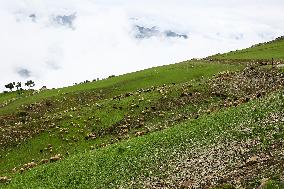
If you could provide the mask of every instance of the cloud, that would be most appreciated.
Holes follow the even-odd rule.
[[[221,52],[247,47],[259,42],[263,42],[284,34],[284,20],[282,9],[284,2],[279,0],[264,1],[266,0],[234,1],[218,0],[214,1],[204,0],[158,0],[152,1],[148,0],[142,1],[120,0],[83,0],[79,2],[75,0],[45,0],[41,1],[29,0],[0,0],[0,91],[5,84],[12,81],[24,81],[28,79],[35,80],[37,86],[58,87],[70,85],[74,83],[99,77],[106,77],[113,74],[118,75],[155,66],[169,64],[197,57],[202,57]],[[137,39],[138,35],[142,39]]]

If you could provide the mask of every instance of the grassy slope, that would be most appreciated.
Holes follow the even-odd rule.
[[[35,115],[30,118],[37,120],[33,122],[25,127],[38,127],[46,125],[42,118],[48,116],[55,119],[50,121],[59,127],[57,129],[53,128],[47,129],[42,133],[33,137],[32,139],[27,139],[26,142],[14,147],[5,148],[5,150],[0,152],[1,157],[0,162],[1,167],[0,173],[6,173],[15,167],[19,167],[33,159],[39,161],[44,158],[48,158],[56,153],[67,154],[65,153],[73,154],[90,149],[90,146],[103,144],[117,137],[110,134],[101,137],[93,141],[84,140],[88,133],[109,127],[122,119],[127,115],[136,116],[143,110],[143,107],[152,106],[162,97],[158,92],[154,92],[136,95],[132,97],[125,98],[119,101],[114,101],[109,97],[129,91],[133,91],[139,88],[144,87],[157,86],[174,82],[176,83],[176,87],[171,87],[173,91],[170,96],[176,96],[176,90],[180,91],[183,86],[178,84],[194,80],[190,83],[197,85],[202,80],[207,81],[207,78],[219,72],[227,70],[235,71],[244,67],[241,65],[230,65],[213,63],[193,62],[184,62],[184,63],[151,69],[144,71],[126,75],[119,77],[94,83],[90,83],[63,89],[58,94],[57,90],[45,91],[41,93],[21,98],[1,109],[0,113],[6,113],[11,111],[15,111],[15,106],[18,107],[25,103],[39,101],[46,96],[53,101],[57,100],[59,110],[54,111],[50,110],[36,110],[30,113]],[[100,88],[104,91],[108,91],[107,96],[102,99],[86,102],[81,102],[77,99],[83,98],[86,91],[92,91],[91,96],[95,95]],[[189,113],[196,110],[191,107],[172,111],[177,114],[185,111]],[[38,152],[48,146],[48,144],[53,144],[53,151],[40,153]],[[155,124],[160,120],[156,117],[148,121],[147,125]],[[133,103],[141,105],[131,113],[130,107]],[[113,109],[113,106],[123,106],[122,110]],[[72,107],[77,107],[77,111],[69,111]],[[22,118],[15,118],[12,122],[18,122]],[[67,134],[60,131],[63,129],[69,130]],[[61,97],[67,97],[67,101],[62,101]],[[102,107],[97,107],[96,103],[102,104]],[[61,92],[70,92],[64,95]],[[58,117],[64,117],[60,120],[57,120]],[[129,81],[126,86],[125,81]],[[72,98],[73,93],[76,98]],[[138,101],[143,98],[143,102]],[[151,103],[146,101],[151,99]],[[69,118],[72,113],[73,118]],[[100,121],[95,121],[98,117]],[[79,140],[74,141],[74,137]],[[76,126],[72,126],[74,122]],[[40,117],[37,116],[40,112]]]
[[[204,116],[197,120],[187,122],[169,129],[142,137],[135,138],[109,147],[76,155],[69,158],[59,163],[54,164],[37,168],[23,175],[18,175],[9,187],[14,188],[24,187],[61,188],[112,188],[120,185],[124,188],[135,188],[142,187],[143,181],[139,180],[146,176],[162,178],[167,177],[171,170],[171,166],[160,169],[164,163],[170,160],[179,158],[178,154],[182,154],[189,150],[193,151],[197,148],[205,148],[211,144],[216,144],[221,141],[240,141],[258,138],[264,138],[271,132],[275,133],[275,128],[282,130],[272,137],[270,141],[263,141],[254,148],[264,149],[279,140],[280,136],[284,136],[284,124],[280,122],[263,130],[260,125],[261,120],[255,122],[256,118],[269,116],[272,112],[277,113],[282,112],[282,108],[284,104],[283,93],[273,95],[267,98],[259,101],[255,101],[237,108],[233,108],[213,114],[209,116]],[[253,124],[248,125],[247,129],[252,129],[252,133],[248,133],[240,129],[241,124],[253,122]],[[132,186],[130,180],[135,180]]]
[[[276,94],[264,99],[260,102],[256,101],[238,108],[232,108],[228,110],[222,111],[209,116],[205,116],[193,121],[189,121],[166,130],[161,131],[141,137],[135,138],[93,151],[81,153],[91,145],[85,142],[81,143],[73,144],[74,153],[76,153],[76,147],[80,148],[78,155],[73,155],[58,163],[40,166],[22,175],[17,175],[7,187],[16,188],[27,186],[31,187],[44,186],[44,188],[55,186],[58,187],[76,187],[95,188],[108,187],[120,185],[127,188],[131,182],[136,188],[146,184],[144,177],[152,178],[156,176],[162,180],[168,178],[174,168],[167,165],[161,173],[157,167],[164,165],[170,162],[179,160],[179,154],[188,154],[191,148],[195,152],[199,147],[206,150],[212,144],[216,146],[219,142],[214,139],[218,138],[222,141],[242,141],[246,139],[262,138],[265,139],[267,135],[277,129],[281,131],[271,142],[275,142],[282,135],[282,122],[270,127],[263,131],[256,128],[257,123],[248,125],[248,129],[256,130],[251,134],[247,135],[236,128],[237,123],[252,122],[260,117],[268,116],[269,112],[274,111],[280,113],[283,106],[283,100],[280,94]],[[109,92],[107,97],[109,97],[129,91],[133,91],[141,87],[159,86],[163,84],[176,83],[183,83],[193,79],[199,82],[202,77],[209,77],[223,70],[237,70],[242,67],[238,65],[229,65],[185,62],[185,63],[155,68],[93,83],[84,84],[58,90],[52,90],[40,93],[35,95],[17,99],[5,107],[0,109],[0,115],[10,114],[16,110],[20,105],[38,101],[48,98],[55,99],[84,91],[98,91],[102,89]],[[284,46],[283,41],[278,41],[271,44],[257,47],[252,49],[241,51],[223,56],[217,56],[213,58],[237,59],[239,58],[250,59],[269,59],[272,57],[276,59],[283,59],[282,51]],[[1,157],[12,159],[19,152],[21,153],[9,167],[18,163],[25,158],[29,159],[33,158],[38,150],[48,143],[63,143],[55,137],[51,140],[48,134],[43,134],[38,137],[32,139],[26,144],[13,149],[7,154]],[[112,117],[119,116],[113,122],[117,121],[129,111],[121,112],[117,115],[108,110],[112,106],[111,102],[105,102],[110,104],[105,107],[106,112],[98,115],[98,117],[102,117],[106,115]],[[11,99],[13,97],[0,94],[0,103]],[[155,101],[161,97],[155,99],[155,93],[144,97]],[[91,112],[91,108],[83,107],[87,117]],[[259,146],[269,147],[270,143],[265,140]],[[126,107],[131,104],[131,100],[125,100]],[[251,113],[251,109],[256,109],[253,107],[258,107],[256,112]],[[70,148],[70,146],[66,145],[60,148]],[[178,187],[181,184],[175,181]],[[172,178],[168,181],[174,182]],[[259,119],[259,124],[263,121]]]
[[[173,83],[180,83],[188,81],[194,79],[200,79],[203,77],[210,77],[215,74],[221,71],[228,70],[237,69],[241,67],[240,65],[230,65],[214,63],[209,64],[204,62],[184,62],[182,63],[165,66],[158,67],[136,72],[105,80],[83,84],[65,88],[45,91],[39,93],[31,96],[29,95],[24,95],[17,98],[17,93],[0,94],[0,104],[6,102],[4,101],[12,100],[9,105],[1,108],[0,111],[0,115],[8,114],[14,112],[20,105],[33,103],[47,98],[63,96],[67,93],[73,93],[91,90],[95,91],[104,90],[111,90],[111,96],[123,93],[129,91],[135,91],[136,89]]]
[[[278,40],[274,42],[270,43],[257,45],[256,47],[239,50],[223,54],[216,55],[212,56],[212,58],[217,59],[265,59],[270,60],[273,58],[276,60],[282,59],[283,61],[284,57],[284,39],[280,40]]]

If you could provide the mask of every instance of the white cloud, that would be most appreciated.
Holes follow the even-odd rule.
[[[106,77],[113,74],[117,75],[154,66],[174,63],[195,57],[203,57],[212,54],[246,47],[256,43],[266,41],[284,34],[284,17],[282,13],[284,2],[280,0],[273,0],[269,1],[255,0],[246,1],[242,0],[236,1],[218,0],[214,1],[204,0],[147,0],[143,1],[119,0],[46,0],[41,1],[33,0],[0,0],[0,89],[7,83],[11,81],[22,81],[27,80],[18,74],[19,69],[25,69],[30,72],[30,79],[35,80],[39,88],[42,84],[51,87],[59,87],[82,81],[99,77]],[[179,34],[188,34],[188,39],[159,36],[142,39],[135,39],[135,24],[150,28],[156,26],[162,31],[171,30]],[[72,27],[69,22],[62,27],[59,23],[66,17],[60,17],[60,22],[55,21],[57,15],[65,16],[76,14],[76,18],[72,22]]]

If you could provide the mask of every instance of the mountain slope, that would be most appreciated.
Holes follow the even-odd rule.
[[[234,51],[228,53],[215,55],[210,58],[217,59],[261,59],[270,60],[270,62],[272,58],[275,60],[283,60],[284,58],[284,37],[280,37],[272,41],[266,43],[262,43],[258,44],[246,49]]]
[[[187,92],[198,90],[201,84],[205,90],[206,85],[202,84],[215,74],[221,71],[229,70],[234,71],[244,67],[241,65],[235,65],[215,63],[198,62],[185,62],[180,64],[163,67],[155,68],[110,79],[97,82],[89,83],[57,90],[50,90],[18,97],[1,108],[0,115],[2,114],[0,121],[2,128],[0,138],[1,148],[0,155],[5,158],[1,159],[0,164],[2,168],[0,174],[11,170],[15,167],[19,170],[23,165],[34,160],[48,159],[57,153],[64,154],[73,154],[79,152],[83,152],[93,146],[100,146],[118,139],[127,137],[128,134],[133,135],[140,130],[146,130],[146,125],[152,130],[157,129],[157,118],[163,120],[160,114],[164,111],[163,108],[174,108],[170,103],[173,100],[178,101],[177,97],[182,93],[184,85],[195,85]],[[197,107],[188,107],[189,99],[185,102],[177,102],[174,112],[168,112],[169,116],[165,121],[171,119],[170,114],[175,112],[178,120],[178,114],[187,111],[186,115],[190,115]],[[168,106],[157,108],[155,115],[147,115],[147,121],[141,119],[146,116],[142,111],[146,112],[153,107],[160,106],[165,101],[169,102]],[[139,120],[139,123],[132,123],[131,128],[123,128],[124,122],[129,119],[132,122]],[[86,140],[90,134],[96,132],[100,132],[96,140]],[[50,143],[53,147],[52,151],[45,150]],[[207,107],[209,102],[202,102],[201,99],[195,103],[202,103]],[[137,124],[146,124],[141,128],[142,127],[135,128]],[[128,130],[123,133],[114,133],[112,132],[122,132],[123,129]],[[117,131],[116,125],[121,125],[121,128]]]
[[[197,120],[189,121],[166,130],[145,136],[136,138],[98,150],[76,155],[59,163],[40,167],[27,173],[23,176],[19,174],[12,183],[11,188],[25,187],[60,188],[139,188],[146,187],[153,188],[158,187],[175,188],[190,182],[194,186],[204,187],[216,184],[223,180],[231,184],[237,184],[236,177],[246,185],[251,183],[255,187],[254,179],[271,177],[283,173],[283,160],[280,155],[283,148],[275,148],[275,145],[283,146],[282,138],[284,125],[282,121],[277,121],[276,118],[282,120],[284,114],[283,110],[284,100],[283,92],[271,95],[265,99],[255,101],[237,108],[232,108],[207,116],[203,116]],[[272,153],[276,157],[271,157],[268,153]],[[256,156],[257,160],[249,160]]]
[[[24,95],[18,96],[16,92],[4,94],[5,93],[0,94],[0,116],[16,111],[16,107],[17,108],[24,104],[28,104],[41,101],[41,100],[54,97],[56,98],[58,97],[76,93],[92,91],[97,92],[101,90],[106,91],[111,94],[107,97],[117,95],[125,92],[129,92],[134,91],[140,88],[147,88],[153,86],[157,86],[165,84],[180,83],[188,81],[194,79],[200,79],[204,77],[209,77],[221,71],[228,70],[234,70],[238,69],[242,67],[241,65],[235,65],[215,63],[209,64],[206,62],[192,62],[184,61],[186,62],[171,65],[158,67],[127,74],[120,76],[108,79],[101,80],[99,81],[86,83],[64,88],[60,89],[54,89],[31,94],[32,93],[27,92]]]
[[[237,60],[234,54],[224,61],[216,55],[215,60],[188,61],[178,64],[153,68],[100,81],[83,84],[61,89],[57,89],[34,93],[27,91],[19,97],[16,93],[0,94],[1,107],[0,112],[0,142],[1,146],[0,157],[0,174],[8,178],[2,177],[3,187],[12,188],[155,188],[231,188],[236,187],[255,188],[262,184],[268,187],[283,187],[283,161],[282,156],[283,146],[284,98],[283,93],[284,77],[281,68],[264,65],[261,61],[251,60],[241,50],[240,56],[245,60]],[[260,51],[256,46],[245,51],[255,54],[256,59],[262,59],[263,53],[268,56],[277,55],[280,60],[283,44],[277,40],[267,44],[275,47]]]

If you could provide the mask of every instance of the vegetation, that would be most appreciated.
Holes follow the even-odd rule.
[[[15,87],[17,89],[15,90],[19,93],[23,91],[22,84],[21,82],[16,82],[18,83],[14,82],[12,82],[4,86],[12,92]],[[29,89],[35,86],[35,85],[34,81],[30,80],[26,82],[25,85],[25,86],[29,87]]]
[[[228,53],[215,55],[210,58],[219,59],[253,59],[258,60],[262,59],[269,60],[271,61],[272,59],[277,60],[283,60],[284,58],[284,53],[283,55],[284,49],[284,41],[283,37],[280,37],[270,42],[264,43],[259,44],[252,46],[252,48],[243,49],[243,50],[232,51]]]
[[[200,188],[258,188],[282,188],[284,179],[283,171],[284,101],[284,77],[281,67],[263,64],[263,53],[267,57],[271,56],[281,64],[282,54],[278,52],[283,48],[284,44],[281,39],[248,49],[245,56],[243,50],[226,56],[226,60],[220,60],[226,55],[219,55],[202,60],[193,60],[167,66],[158,67],[97,81],[87,82],[67,88],[39,91],[25,91],[19,96],[16,92],[0,93],[0,177],[0,186],[4,188]],[[242,56],[244,60],[234,60]],[[261,48],[266,50],[255,50]],[[263,48],[268,46],[273,48]]]
[[[10,91],[12,91],[14,87],[15,83],[15,82],[11,83],[10,83],[6,85],[5,84],[5,88],[10,89]]]
[[[29,87],[29,89],[35,86],[35,85],[34,81],[30,80],[28,80],[25,84],[25,86]]]

